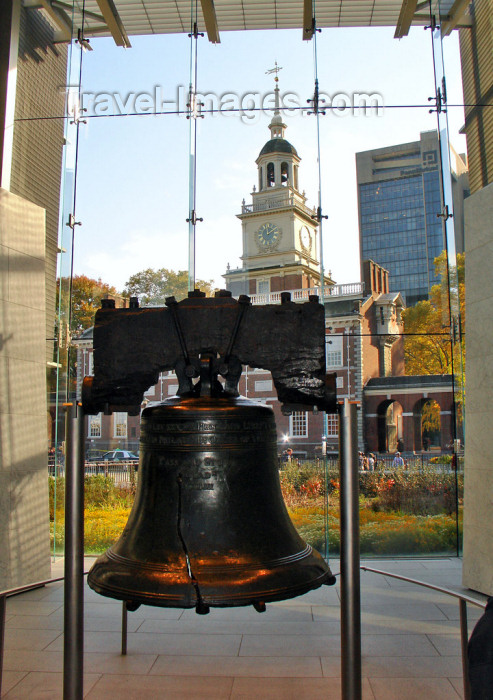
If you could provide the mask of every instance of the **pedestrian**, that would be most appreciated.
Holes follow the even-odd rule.
[[[394,468],[401,468],[405,466],[404,460],[401,456],[400,452],[396,452],[392,463]]]
[[[375,459],[372,453],[369,453],[367,457],[368,469],[370,471],[374,471],[375,467]]]
[[[477,622],[471,635],[468,645],[469,677],[471,688],[471,700],[490,700],[493,696],[493,600],[491,596],[488,600],[484,613]]]

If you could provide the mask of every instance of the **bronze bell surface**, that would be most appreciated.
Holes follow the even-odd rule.
[[[219,607],[252,605],[261,612],[267,602],[292,598],[324,584],[333,584],[335,579],[323,558],[301,539],[291,522],[282,497],[278,475],[276,427],[272,408],[241,398],[173,397],[143,410],[141,425],[141,452],[137,493],[127,524],[119,540],[97,559],[88,576],[88,584],[100,594],[126,601],[128,609],[135,609],[139,604],[196,609],[199,614],[208,612],[210,606]]]

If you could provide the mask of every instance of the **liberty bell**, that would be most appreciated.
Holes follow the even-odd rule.
[[[261,613],[267,603],[295,597],[324,584],[333,584],[335,580],[324,559],[301,539],[291,522],[281,494],[278,469],[276,427],[272,408],[238,396],[236,389],[242,366],[232,347],[244,347],[239,332],[243,322],[248,327],[247,311],[256,311],[243,301],[243,307],[228,297],[222,308],[223,323],[231,316],[231,334],[223,352],[212,346],[194,354],[186,340],[193,337],[198,311],[209,310],[202,320],[210,319],[219,306],[205,303],[212,301],[193,296],[179,305],[171,299],[167,304],[171,326],[171,337],[178,337],[180,354],[173,364],[179,380],[178,396],[144,408],[141,419],[141,440],[137,490],[133,507],[122,535],[94,564],[88,576],[88,584],[100,594],[125,601],[130,611],[143,604],[194,609],[200,614],[209,613],[209,608],[252,605]],[[95,350],[95,377],[85,382],[86,403],[96,409],[96,404],[117,379],[108,375],[103,354]],[[291,400],[297,398],[289,381],[287,390]],[[102,310],[105,319],[103,337],[108,331],[108,315]],[[122,406],[121,385],[111,396],[118,394]],[[220,374],[226,379],[223,385],[217,378]],[[101,361],[101,371],[98,376],[97,360]],[[322,391],[327,397],[327,381]]]

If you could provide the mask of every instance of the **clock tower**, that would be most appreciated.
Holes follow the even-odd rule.
[[[241,269],[229,269],[224,276],[227,288],[236,296],[243,293],[250,295],[314,288],[320,284],[318,226],[315,209],[307,207],[305,194],[299,191],[299,170],[300,158],[295,148],[284,137],[286,127],[280,113],[280,101],[278,79],[276,74],[274,115],[269,125],[271,137],[262,148],[256,161],[258,172],[258,185],[253,187],[252,204],[246,204],[243,199],[241,212],[238,216],[242,223],[243,249]],[[333,281],[328,277],[323,281],[327,285],[332,285]]]

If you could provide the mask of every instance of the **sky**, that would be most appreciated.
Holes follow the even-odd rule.
[[[86,124],[80,124],[77,161],[75,218],[82,223],[75,230],[74,273],[101,279],[122,291],[130,276],[146,268],[188,269],[189,122],[182,114],[155,115],[156,109],[174,112],[185,107],[190,74],[190,39],[185,35],[131,37],[132,49],[117,48],[111,39],[91,39],[93,51],[83,53],[81,78]],[[436,116],[429,113],[428,98],[434,94],[430,32],[415,27],[405,39],[395,41],[392,28],[364,29],[327,29],[317,36],[317,66],[320,91],[330,97],[346,95],[346,104],[350,104],[354,93],[379,94],[384,114],[363,116],[359,111],[330,109],[320,119],[320,158],[322,208],[328,219],[323,222],[324,265],[338,284],[360,280],[355,152],[418,140],[420,131],[436,129]],[[196,228],[196,276],[224,287],[222,276],[228,266],[241,267],[241,222],[237,218],[243,198],[249,204],[253,185],[257,183],[256,157],[270,136],[268,125],[273,112],[247,110],[241,113],[207,115],[198,121],[196,157],[197,216],[203,218]],[[314,88],[314,43],[301,41],[301,30],[221,33],[221,44],[212,46],[205,37],[198,40],[197,90],[206,97],[206,110],[211,104],[272,106],[273,75],[265,72],[279,64],[279,85],[286,104],[306,106]],[[311,206],[318,203],[317,118],[299,110],[284,113],[286,136],[301,156],[299,180]],[[464,118],[462,103],[458,41],[455,34],[444,40],[451,142],[458,152],[465,152],[465,138],[459,134]],[[68,133],[67,166],[73,167],[75,148],[74,133]],[[139,116],[108,116],[138,111]]]

